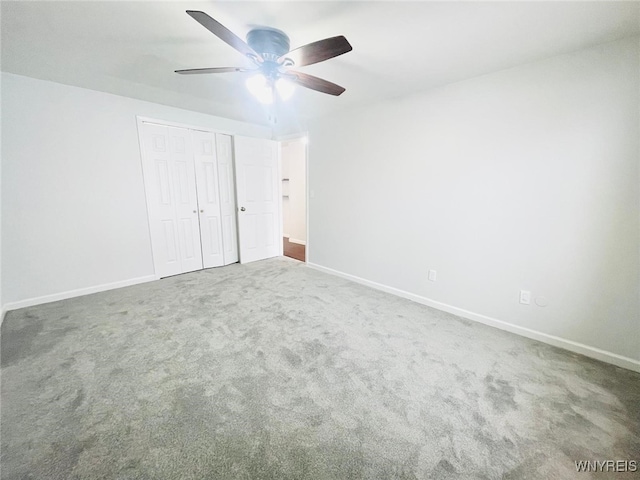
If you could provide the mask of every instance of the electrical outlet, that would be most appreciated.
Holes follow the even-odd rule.
[[[520,304],[529,305],[531,300],[531,291],[521,290],[520,293],[519,302]]]
[[[428,277],[429,281],[436,282],[437,275],[437,271],[435,270],[429,270],[428,273]]]

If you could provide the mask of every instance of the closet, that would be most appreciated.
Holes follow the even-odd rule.
[[[238,261],[238,247],[236,223],[235,184],[233,175],[232,144],[231,136],[212,132],[139,121],[139,131],[143,171],[155,272],[159,278],[206,268],[227,265]]]

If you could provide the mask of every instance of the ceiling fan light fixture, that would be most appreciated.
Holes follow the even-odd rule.
[[[258,101],[264,104],[272,104],[274,100],[274,94],[272,85],[263,74],[259,73],[260,74],[253,75],[246,80],[246,86],[251,94],[258,99]]]
[[[295,90],[295,86],[292,82],[285,78],[281,77],[276,80],[275,85],[277,92],[281,99],[285,101],[291,98]]]
[[[352,47],[344,36],[336,36],[313,42],[291,50],[289,38],[285,33],[275,28],[265,27],[252,28],[247,34],[246,42],[236,35],[225,26],[202,11],[187,10],[187,14],[220,39],[255,63],[260,73],[248,79],[246,84],[251,93],[263,104],[274,104],[276,94],[284,101],[293,95],[295,89],[292,84],[335,96],[341,95],[345,88],[321,78],[289,69],[294,66],[301,67],[325,61],[351,51]],[[174,71],[181,75],[238,72],[245,72],[251,69],[241,67],[214,67],[210,68],[184,69]]]

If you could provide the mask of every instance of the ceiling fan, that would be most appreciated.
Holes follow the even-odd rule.
[[[351,51],[352,47],[343,35],[324,39],[290,50],[290,39],[283,31],[266,27],[254,28],[248,32],[246,42],[217,21],[202,11],[186,10],[188,14],[212,33],[254,62],[256,68],[232,67],[219,67],[178,70],[174,72],[181,74],[201,74],[239,72],[253,72],[252,76],[247,79],[247,88],[263,103],[273,103],[275,90],[284,99],[290,97],[293,92],[295,84],[323,93],[340,96],[346,89],[326,80],[291,69],[293,66],[301,67],[324,61]]]

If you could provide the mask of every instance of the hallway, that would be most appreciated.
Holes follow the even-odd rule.
[[[288,238],[284,236],[283,241],[283,248],[284,256],[286,256],[300,261],[305,262],[305,246],[297,243],[290,242]]]

